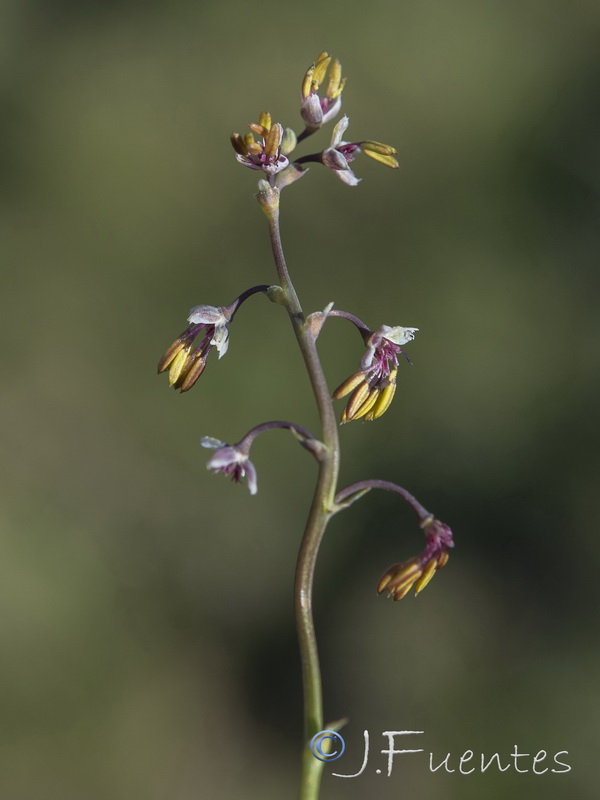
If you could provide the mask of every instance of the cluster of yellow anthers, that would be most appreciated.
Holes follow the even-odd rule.
[[[347,404],[342,413],[341,420],[342,424],[362,418],[366,421],[371,421],[380,417],[387,411],[393,399],[396,389],[396,381],[397,369],[393,368],[388,376],[381,378],[374,383],[369,383],[369,375],[362,371],[357,372],[345,380],[333,393],[333,399],[341,399],[352,392]]]
[[[285,154],[295,147],[295,136],[289,131],[292,140],[288,149],[283,127],[280,123],[273,123],[270,114],[266,112],[261,112],[258,123],[251,123],[248,128],[252,131],[244,136],[238,133],[231,134],[231,142],[236,154],[238,161],[248,167],[274,174],[285,168],[289,162]],[[262,137],[262,141],[256,141],[253,134]]]
[[[431,517],[421,525],[425,530],[430,524],[433,528],[441,531],[442,537],[436,536],[428,545],[422,554],[407,561],[393,565],[384,573],[379,582],[377,589],[378,594],[387,591],[389,597],[396,601],[403,599],[414,586],[416,596],[428,585],[438,569],[446,565],[449,559],[448,547],[453,547],[452,533],[446,525]]]
[[[308,69],[303,80],[302,87],[302,96],[303,100],[308,99],[311,94],[316,95],[325,78],[329,67],[329,77],[325,93],[325,97],[328,105],[333,106],[343,91],[346,79],[342,77],[342,71],[341,64],[337,58],[332,61],[332,57],[327,53],[323,51],[318,57],[314,64]]]
[[[169,370],[168,380],[169,386],[184,392],[189,390],[200,377],[206,366],[206,354],[192,353],[191,345],[181,338],[173,343],[159,363],[158,368],[159,373]]]
[[[158,374],[169,370],[169,385],[184,392],[192,388],[205,369],[207,358],[213,347],[217,350],[220,359],[227,352],[229,341],[229,331],[228,326],[234,313],[231,307],[218,307],[206,305],[199,305],[191,309],[188,317],[189,327],[174,341],[158,364]],[[199,337],[199,343],[194,345]]]
[[[360,141],[360,149],[369,157],[391,168],[398,169],[399,165],[398,160],[394,157],[398,155],[397,150],[391,146],[370,140]]]

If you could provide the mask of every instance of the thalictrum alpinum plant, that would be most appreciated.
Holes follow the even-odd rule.
[[[193,387],[204,371],[213,347],[221,359],[228,350],[230,329],[243,302],[259,292],[286,308],[310,380],[322,427],[317,436],[293,421],[268,421],[255,426],[233,445],[205,435],[201,440],[203,447],[214,450],[206,467],[231,476],[236,483],[244,479],[252,496],[258,491],[257,473],[249,455],[254,440],[267,430],[286,429],[316,459],[318,472],[315,490],[299,550],[295,581],[295,609],[302,669],[304,697],[304,738],[299,800],[318,800],[323,761],[312,754],[310,740],[323,729],[338,730],[344,721],[324,725],[320,668],[312,611],[313,577],[320,544],[329,520],[375,488],[395,493],[413,509],[426,541],[421,554],[387,568],[376,589],[399,601],[413,588],[418,595],[447,560],[453,541],[451,529],[437,519],[404,488],[385,480],[367,479],[339,490],[340,448],[338,426],[333,401],[347,398],[340,420],[342,424],[357,420],[372,421],[381,417],[391,404],[397,386],[400,356],[409,361],[404,349],[414,338],[418,328],[384,324],[372,329],[353,314],[327,305],[324,310],[305,315],[286,264],[279,227],[281,192],[306,174],[310,163],[322,164],[349,187],[360,183],[350,165],[362,153],[392,169],[399,168],[395,148],[372,140],[344,141],[349,122],[343,115],[334,126],[328,147],[318,152],[296,157],[296,147],[338,116],[345,82],[339,61],[322,52],[305,74],[301,85],[300,112],[305,128],[297,135],[263,111],[245,136],[235,132],[230,138],[238,163],[260,173],[256,198],[266,217],[278,283],[252,286],[241,293],[231,304],[222,306],[198,305],[190,310],[187,329],[175,340],[159,363],[158,372],[168,372],[169,385],[184,393]],[[317,340],[328,319],[342,319],[357,329],[365,349],[356,371],[331,392],[317,351]]]

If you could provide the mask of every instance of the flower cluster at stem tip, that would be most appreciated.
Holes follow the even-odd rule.
[[[302,81],[300,107],[300,113],[305,125],[304,130],[297,135],[291,128],[284,128],[282,124],[273,122],[270,112],[261,112],[258,122],[249,123],[250,133],[243,136],[239,133],[232,133],[231,140],[238,162],[251,169],[263,171],[272,185],[280,189],[302,176],[305,170],[303,165],[311,162],[320,163],[330,168],[341,181],[350,186],[355,186],[360,182],[349,165],[361,151],[371,158],[391,168],[398,168],[397,151],[392,147],[373,140],[344,141],[343,136],[350,124],[347,116],[342,117],[333,129],[330,145],[321,151],[295,158],[290,157],[297,145],[336,117],[340,113],[345,82],[340,62],[324,51],[307,70]],[[320,94],[322,84],[326,84],[324,93]],[[278,173],[287,173],[277,177]]]

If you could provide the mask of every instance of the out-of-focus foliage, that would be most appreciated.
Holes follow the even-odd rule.
[[[394,604],[374,595],[383,568],[420,550],[419,532],[397,499],[372,494],[335,520],[326,537],[317,576],[316,603],[329,719],[349,715],[348,754],[335,772],[358,770],[363,729],[371,730],[374,760],[385,730],[425,730],[419,748],[444,754],[569,750],[569,774],[430,774],[426,758],[401,761],[391,778],[375,774],[376,760],[360,779],[325,778],[323,800],[398,796],[444,799],[593,797],[598,701],[597,577],[598,385],[599,5],[588,0],[456,0],[289,5],[273,3],[3,1],[0,6],[0,246],[2,250],[1,527],[1,796],[10,800],[138,800],[295,797],[300,743],[300,692],[291,595],[294,561],[314,479],[314,463],[286,434],[264,436],[252,450],[261,488],[256,498],[205,471],[200,435],[234,441],[260,420],[288,418],[314,428],[316,417],[285,313],[259,295],[236,318],[226,359],[213,358],[195,389],[180,397],[155,375],[155,364],[194,304],[226,304],[249,285],[274,281],[264,220],[252,197],[256,176],[236,164],[227,137],[265,110],[299,130],[299,83],[309,63],[324,47],[341,58],[349,82],[343,96],[353,137],[390,142],[399,149],[401,170],[392,174],[364,158],[354,166],[363,183],[351,190],[318,166],[283,195],[283,233],[290,267],[306,310],[322,309],[331,299],[369,323],[420,327],[390,411],[379,421],[343,427],[343,483],[376,476],[402,483],[454,529],[457,545],[448,566],[421,597]],[[361,354],[360,337],[333,319],[322,334],[321,348],[332,387],[355,369]]]

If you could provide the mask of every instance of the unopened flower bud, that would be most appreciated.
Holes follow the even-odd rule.
[[[317,94],[310,94],[301,102],[301,115],[307,129],[310,131],[318,130],[321,126],[323,121],[323,113],[320,100]]]
[[[284,292],[281,286],[277,285],[272,285],[268,287],[266,294],[267,298],[272,302],[283,305],[286,305],[286,297]]]
[[[283,137],[281,143],[281,153],[286,156],[287,156],[296,148],[297,144],[297,138],[296,134],[293,129],[287,127],[284,131]]]
[[[337,149],[330,147],[323,151],[322,156],[322,161],[325,166],[335,170],[349,170],[348,162],[345,156]]]

